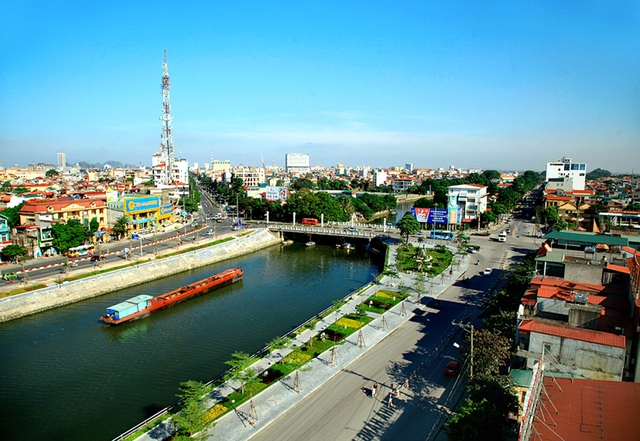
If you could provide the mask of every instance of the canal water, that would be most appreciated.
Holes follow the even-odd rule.
[[[382,265],[363,251],[346,251],[327,246],[306,247],[298,243],[288,246],[276,246],[239,258],[20,319],[0,324],[0,440],[110,440],[175,401],[179,383],[191,379],[206,382],[223,372],[234,351],[256,352],[272,339],[289,331],[346,295],[374,279]],[[241,267],[244,271],[243,281],[175,306],[144,319],[115,327],[104,327],[97,319],[107,307],[139,294],[157,295],[204,278],[231,267]]]
[[[380,217],[378,217],[370,221],[369,223],[378,225],[382,225],[385,221],[387,225],[395,225],[399,221],[400,221],[406,212],[410,211],[413,206],[414,202],[399,202],[394,211],[395,213],[390,212]]]

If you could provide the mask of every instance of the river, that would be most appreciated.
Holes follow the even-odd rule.
[[[364,251],[346,251],[327,246],[306,247],[296,244],[289,246],[276,246],[242,257],[16,320],[0,324],[0,438],[10,440],[110,440],[175,401],[180,382],[191,380],[208,381],[223,372],[233,351],[256,352],[274,337],[284,334],[346,295],[374,279],[379,272],[382,262],[376,262]],[[243,281],[175,306],[144,319],[115,327],[104,327],[97,319],[107,307],[139,294],[158,295],[232,267],[244,269]]]

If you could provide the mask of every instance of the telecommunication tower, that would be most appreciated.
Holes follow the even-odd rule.
[[[168,185],[173,181],[174,148],[172,136],[172,128],[171,123],[172,121],[170,99],[170,77],[168,72],[167,53],[166,48],[164,51],[164,57],[162,81],[161,87],[162,91],[162,115],[159,119],[162,121],[162,130],[161,139],[162,141],[160,145],[162,158],[164,165],[161,175],[161,180],[163,184]]]

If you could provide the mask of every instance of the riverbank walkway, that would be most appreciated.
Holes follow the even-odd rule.
[[[229,412],[217,420],[214,426],[205,431],[207,435],[227,441],[241,441],[248,440],[325,383],[414,316],[416,311],[426,309],[431,301],[436,298],[462,275],[467,269],[469,262],[468,256],[457,255],[455,263],[427,284],[429,293],[420,298],[411,288],[415,282],[415,274],[399,273],[397,277],[384,276],[380,282],[352,296],[350,300],[338,310],[338,316],[355,312],[358,305],[381,289],[400,291],[402,286],[406,287],[411,297],[398,304],[383,315],[367,312],[375,319],[359,331],[354,333],[345,339],[345,343],[335,346],[334,356],[329,349],[297,371],[299,383],[296,382],[296,372],[281,379],[255,396],[252,400]],[[313,329],[307,329],[297,335],[289,345],[302,346],[313,337],[336,321],[336,313],[332,313],[317,323]],[[155,441],[167,439],[174,433],[170,418],[152,430],[137,438],[137,441]],[[251,366],[259,375],[293,350],[289,348],[276,351],[257,361]],[[238,388],[240,384],[225,382],[210,393],[206,407],[212,407]],[[396,261],[397,246],[390,246],[388,266],[395,267]]]

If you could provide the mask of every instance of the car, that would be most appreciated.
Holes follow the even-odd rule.
[[[422,233],[417,233],[413,235],[414,237],[419,238],[423,238],[426,236]]]
[[[237,225],[232,226],[232,231],[237,231],[241,229],[241,226]]]
[[[210,235],[215,235],[215,232],[214,231],[210,229],[207,233],[207,235],[212,236]]]
[[[350,232],[357,232],[359,231],[358,228],[351,226],[344,229],[346,230],[343,231]]]
[[[486,276],[488,276],[492,274],[492,269],[490,268],[486,268],[484,269],[482,274]]]
[[[444,373],[447,376],[453,377],[457,375],[459,371],[460,367],[459,363],[456,361],[451,361],[446,365]]]
[[[473,254],[477,253],[477,249],[474,247],[468,247],[467,250],[467,252]]]

